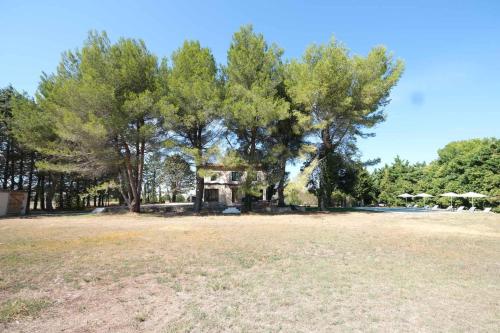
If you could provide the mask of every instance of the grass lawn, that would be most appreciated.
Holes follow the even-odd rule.
[[[387,213],[338,212],[326,214],[268,216],[264,215],[189,217],[168,218],[145,215],[66,216],[0,219],[0,332],[126,332],[143,331],[166,332],[232,332],[433,331],[473,331],[498,332],[500,328],[500,214],[423,213],[415,214]]]

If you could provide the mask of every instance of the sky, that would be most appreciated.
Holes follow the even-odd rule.
[[[333,35],[350,49],[353,54],[366,55],[372,46],[385,45],[396,57],[404,60],[406,69],[399,83],[391,92],[391,102],[385,109],[387,120],[373,129],[375,137],[358,140],[363,160],[380,158],[382,162],[378,167],[391,162],[397,155],[412,162],[429,162],[438,157],[436,151],[452,141],[483,137],[500,137],[500,1],[355,1],[155,1],[12,1],[0,0],[0,29],[3,33],[0,43],[0,87],[11,84],[18,90],[34,95],[42,72],[54,72],[63,51],[80,47],[85,39],[89,30],[105,30],[113,42],[121,37],[142,38],[148,48],[159,57],[167,57],[187,39],[200,41],[203,46],[210,47],[218,63],[225,64],[227,51],[233,34],[242,24],[253,24],[255,30],[263,34],[268,42],[274,42],[284,49],[286,59],[300,58],[307,46],[313,43],[326,43]]]

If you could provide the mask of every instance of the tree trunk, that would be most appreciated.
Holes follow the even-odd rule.
[[[279,183],[277,191],[278,195],[278,207],[285,207],[285,203],[284,188],[285,187],[280,184]],[[280,182],[281,184],[281,181]]]
[[[62,174],[60,175],[59,188],[59,209],[64,209],[64,193],[63,195],[64,189],[64,175]]]
[[[79,211],[81,208],[81,200],[79,188],[79,181],[76,181],[75,184],[75,189],[76,203],[76,207]]]
[[[324,192],[326,191],[325,190],[324,186],[320,186],[322,187],[319,189],[320,194],[318,199],[319,201],[319,207],[320,211],[326,211],[328,206],[330,206],[330,199],[328,194]]]
[[[132,207],[130,210],[132,212],[136,213],[140,213],[140,201],[138,200],[136,201],[134,200]]]
[[[319,160],[318,167],[320,168],[319,173],[319,188],[317,192],[319,193],[318,202],[318,206],[320,211],[326,211],[327,206],[329,206],[330,202],[329,193],[328,196],[326,192],[325,175],[325,170],[322,163],[326,163],[324,160],[331,150],[332,149],[330,133],[329,133],[328,129],[323,129],[321,132],[323,150],[318,157],[320,161]]]
[[[199,176],[200,169],[199,165],[196,168],[196,192],[195,205],[194,209],[197,213],[201,212],[202,207],[203,203],[204,185],[204,177]]]
[[[156,199],[156,170],[153,170],[153,174],[150,186],[151,191],[152,195],[152,199],[153,203],[157,202]]]
[[[41,177],[40,190],[40,209],[45,211],[46,207],[45,206],[45,175],[43,175],[39,177]]]
[[[9,139],[8,138],[7,143],[4,168],[3,175],[2,189],[7,189],[8,178],[9,172],[9,165],[11,158],[11,143]]]
[[[20,158],[19,171],[18,184],[17,189],[21,191],[23,190],[23,184],[24,178],[23,180],[24,164],[23,156],[22,154]]]
[[[53,199],[55,191],[55,183],[53,178],[54,178],[52,174],[49,174],[49,182],[48,190],[46,195],[45,208],[49,211],[53,211]]]
[[[135,168],[136,171],[134,175],[134,169],[132,165],[131,158],[131,153],[128,144],[124,141],[125,155],[126,172],[128,191],[128,197],[124,199],[126,199],[130,212],[140,213],[140,186],[143,185],[139,183],[139,179],[138,175],[141,174],[139,167]],[[136,159],[137,163],[140,163],[140,158],[137,154]],[[124,194],[122,191],[122,195]],[[139,154],[139,152],[136,153]]]
[[[256,154],[257,150],[256,148],[257,138],[257,128],[253,127],[251,130],[250,148],[249,155],[249,161],[251,166],[257,166],[258,162],[256,158]],[[249,193],[245,193],[245,207],[247,211],[251,211],[252,209],[252,205],[253,197]],[[251,187],[251,181],[249,175],[248,169],[246,175],[246,181],[245,179],[247,189]]]
[[[135,158],[136,162],[135,169],[135,177],[130,184],[134,187],[133,192],[134,199],[130,212],[140,213],[141,197],[144,166],[145,144],[145,140],[143,139],[137,140],[136,145],[136,154]],[[141,129],[144,124],[144,120],[140,118],[137,122],[137,133],[140,133]],[[133,172],[130,173],[133,175]]]
[[[244,198],[244,206],[247,212],[252,210],[252,197],[247,193]]]
[[[281,162],[280,160],[280,177],[277,189],[278,197],[278,207],[284,207],[285,205],[284,189],[285,185],[286,177],[286,160],[282,160]]]
[[[12,191],[14,190],[15,182],[15,162],[14,158],[11,162],[10,169],[10,190]]]
[[[32,191],[33,174],[34,170],[34,153],[31,153],[30,158],[29,176],[28,179],[28,192],[27,197],[26,214],[29,214],[30,210],[31,199]]]
[[[38,203],[40,190],[40,176],[38,173],[37,178],[37,182],[35,190],[35,196],[33,200],[33,208],[35,211],[38,207]]]

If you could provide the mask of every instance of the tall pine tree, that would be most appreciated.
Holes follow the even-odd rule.
[[[286,119],[289,115],[289,103],[280,95],[278,90],[283,81],[283,64],[281,59],[283,51],[275,45],[269,46],[262,35],[254,32],[252,26],[244,26],[233,35],[233,39],[228,52],[227,66],[225,70],[226,77],[225,122],[228,132],[228,140],[231,144],[233,155],[239,164],[247,169],[244,187],[247,208],[251,209],[251,196],[258,194],[256,186],[259,182],[256,171],[262,168],[262,163],[266,158],[266,152],[265,146],[272,134],[273,125],[278,121]]]
[[[181,48],[174,52],[172,56],[172,66],[169,70],[167,77],[168,94],[162,101],[162,113],[167,120],[164,127],[169,131],[170,137],[168,141],[169,147],[181,150],[193,163],[196,169],[196,194],[195,211],[199,212],[202,208],[204,185],[204,176],[203,167],[217,151],[217,145],[221,132],[221,113],[222,85],[214,57],[209,49],[201,47],[200,43],[196,41],[186,41]]]

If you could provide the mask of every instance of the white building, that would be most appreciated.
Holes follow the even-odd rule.
[[[221,165],[213,164],[205,166],[205,170],[207,170],[207,176],[205,176],[204,199],[203,201],[209,203],[217,203],[232,206],[230,205],[240,204],[242,199],[241,186],[244,182],[246,177],[246,172],[242,169],[238,170],[227,168]],[[266,191],[265,176],[264,171],[257,171],[257,182],[256,186],[261,188],[260,191],[260,196],[255,199],[264,200]]]

